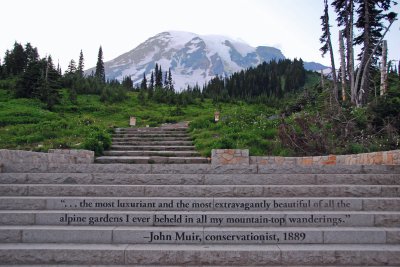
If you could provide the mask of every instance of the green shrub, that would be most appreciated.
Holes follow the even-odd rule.
[[[106,131],[105,130],[101,130],[95,127],[91,127],[91,128],[87,137],[84,141],[83,144],[83,148],[94,151],[96,155],[97,156],[102,155],[103,151],[108,149],[111,145],[112,139],[111,140],[111,135]]]

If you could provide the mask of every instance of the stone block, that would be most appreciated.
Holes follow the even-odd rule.
[[[212,152],[211,163],[214,165],[249,165],[250,163],[249,153],[248,149],[242,149],[244,150],[236,149],[213,149]]]
[[[42,199],[35,198],[21,197],[0,197],[0,210],[32,210],[45,209],[46,205],[46,199],[42,198]]]
[[[28,195],[28,186],[21,184],[14,184],[6,185],[0,184],[0,196],[24,196]]]
[[[275,245],[266,245],[262,247],[249,245],[244,247],[234,247],[222,245],[194,246],[196,245],[175,246],[161,245],[156,246],[136,245],[129,245],[126,251],[126,264],[139,265],[159,265],[166,266],[170,265],[177,266],[189,266],[193,265],[198,266],[247,266],[251,265],[256,266],[274,265],[280,265],[280,253],[279,248]]]
[[[324,238],[323,243],[328,244],[382,244],[386,243],[386,234],[385,230],[380,229],[376,229],[362,230],[364,229],[352,230],[342,229],[339,231],[334,231],[324,230]]]
[[[394,229],[388,228],[386,230],[386,240],[388,244],[400,244],[400,231],[398,229]]]
[[[124,250],[127,245],[112,245],[64,244],[6,244],[5,246],[0,244],[0,261],[2,264],[11,265],[21,264],[25,265],[35,264],[41,266],[51,264],[55,265],[59,264],[66,265],[98,265],[102,264],[107,265],[124,265]]]
[[[0,243],[16,243],[21,242],[22,231],[16,228],[8,227],[0,227]]]
[[[281,174],[220,174],[206,174],[204,184],[221,184],[230,185],[234,184],[239,185],[283,185],[306,184],[315,184],[315,175],[303,175]]]
[[[366,211],[400,211],[400,199],[396,198],[380,198],[376,199],[364,199],[363,202],[363,209]]]
[[[400,227],[400,214],[398,213],[391,214],[389,213],[387,214],[375,214],[375,226],[380,227]]]
[[[5,211],[0,211],[0,225],[30,225],[35,223],[35,214],[31,212],[23,213],[25,212],[21,212],[9,211],[11,212]]]
[[[29,185],[29,196],[57,196],[61,195],[66,196],[113,196],[117,195],[120,196],[143,197],[145,194],[145,190],[144,186],[118,185]]]
[[[112,241],[112,228],[107,229],[96,227],[90,226],[92,227],[56,227],[52,226],[51,228],[44,226],[45,227],[36,226],[34,227],[28,227],[22,228],[22,242],[29,243],[92,243],[97,244],[106,243],[110,244]]]

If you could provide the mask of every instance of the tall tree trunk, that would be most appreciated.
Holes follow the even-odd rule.
[[[381,70],[381,75],[380,94],[381,96],[385,94],[386,94],[388,86],[388,81],[387,62],[387,41],[385,40],[383,40],[382,45],[382,51]]]
[[[341,69],[341,80],[342,100],[343,102],[346,101],[346,69],[344,45],[343,34],[343,33],[340,29],[339,34],[339,45],[340,49]]]
[[[358,88],[358,84],[361,71],[362,73],[363,71],[363,75],[361,80],[360,89],[357,100],[357,106],[361,105],[362,104],[361,100],[363,99],[363,94],[367,93],[363,90],[363,86],[365,86],[365,81],[366,77],[364,74],[369,67],[369,65],[373,56],[383,40],[385,36],[389,30],[394,21],[395,20],[392,20],[386,29],[381,38],[374,48],[368,59],[366,59],[366,52],[364,51],[361,62],[360,67],[357,72],[355,84],[355,87]]]
[[[371,53],[370,48],[371,50],[370,43],[370,30],[371,26],[370,24],[369,1],[371,0],[364,0],[365,9],[364,16],[364,34],[363,38],[364,42],[364,47],[363,58],[364,60],[360,66],[362,70],[362,75],[360,85],[359,96],[358,94],[359,100],[359,105],[363,105],[366,101],[368,96],[369,91],[370,65],[370,60],[366,60],[375,53]]]
[[[350,85],[350,88],[351,102],[356,105],[357,90],[355,86],[355,81],[354,58],[353,38],[354,16],[354,0],[350,0],[349,7],[349,16],[346,34],[347,34],[346,38],[347,42],[347,58],[348,70],[347,68]]]
[[[333,49],[331,40],[330,36],[330,32],[329,31],[328,38],[329,48],[330,52],[331,64],[332,71],[333,85],[333,93],[332,91],[335,100],[338,102],[338,92],[337,81],[337,77],[335,65]]]

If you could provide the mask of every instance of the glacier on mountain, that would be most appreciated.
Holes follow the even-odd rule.
[[[225,77],[230,75],[235,72],[255,66],[265,61],[277,60],[285,58],[280,50],[272,47],[263,46],[253,47],[243,42],[228,37],[217,35],[199,35],[194,33],[175,31],[169,31],[160,33],[150,38],[132,50],[104,64],[107,79],[116,79],[120,80],[129,75],[134,83],[139,85],[145,72],[148,81],[156,63],[161,67],[165,73],[170,67],[175,89],[179,91],[187,87],[188,85],[193,86],[197,84],[201,86],[217,75]],[[90,69],[85,73],[90,73],[94,69]]]

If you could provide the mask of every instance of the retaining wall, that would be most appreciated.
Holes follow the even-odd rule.
[[[246,148],[242,150],[238,149],[218,149],[212,151],[212,164],[220,165],[233,164],[245,164],[272,165],[299,165],[303,166],[312,165],[400,165],[400,150],[366,153],[346,155],[331,155],[323,156],[301,157],[287,157],[265,156],[249,156],[249,152]]]

